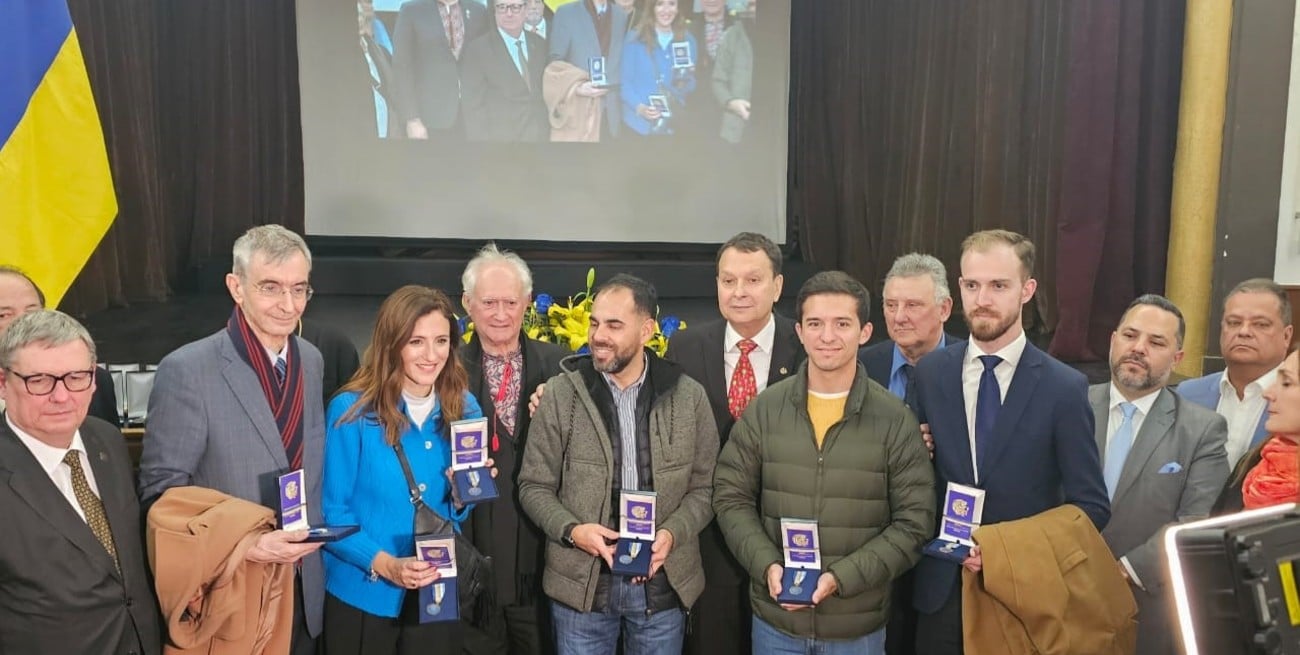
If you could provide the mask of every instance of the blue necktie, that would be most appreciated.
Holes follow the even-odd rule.
[[[996,418],[1002,402],[1000,387],[994,371],[997,365],[1003,361],[1001,357],[994,355],[979,355],[984,368],[978,387],[975,417],[975,433],[976,463],[977,467],[983,463],[987,448],[992,439]]]
[[[274,369],[278,383],[282,386],[284,384],[287,372],[287,363],[285,359],[281,357],[277,357],[274,365]]]
[[[904,363],[899,368],[902,377],[903,387],[903,394],[901,398],[909,408],[914,408],[915,404],[915,388],[913,376],[914,372],[912,364]]]
[[[1132,445],[1134,437],[1134,424],[1133,419],[1137,409],[1133,403],[1123,402],[1119,406],[1124,416],[1119,427],[1110,439],[1106,449],[1104,467],[1104,478],[1108,491],[1109,497],[1113,499],[1127,455]]]

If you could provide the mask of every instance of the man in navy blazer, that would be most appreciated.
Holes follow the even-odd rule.
[[[1002,229],[971,234],[962,244],[960,288],[964,315],[972,333],[969,342],[958,343],[924,357],[916,369],[917,412],[935,439],[936,496],[943,498],[949,481],[985,490],[982,524],[990,524],[1025,518],[1069,502],[1081,508],[1101,531],[1111,514],[1094,434],[1095,419],[1087,398],[1087,378],[1028,343],[1022,325],[1022,307],[1033,298],[1037,282],[1032,278],[1034,246],[1026,237]],[[961,566],[946,560],[924,556],[915,570],[914,606],[920,613],[915,651],[921,655],[962,653]],[[983,566],[978,547],[973,550],[962,566],[976,573]]]
[[[944,264],[934,256],[914,252],[896,258],[885,278],[882,293],[885,323],[890,339],[859,349],[858,356],[870,379],[885,387],[914,411],[916,406],[914,375],[916,365],[926,354],[958,342],[957,338],[945,332],[944,325],[950,316],[953,305]],[[886,652],[890,655],[911,655],[915,652],[916,612],[912,605],[914,578],[910,570],[899,578],[894,587],[891,614],[886,633]]]
[[[889,339],[860,349],[858,357],[866,369],[869,378],[888,389],[915,411],[914,368],[923,356],[957,342],[957,338],[945,333],[944,326],[950,316],[953,304],[947,281],[946,268],[940,260],[928,254],[910,253],[897,258],[886,276],[882,292],[882,302]]]
[[[1229,466],[1234,467],[1247,451],[1263,442],[1268,434],[1264,427],[1268,417],[1263,393],[1276,379],[1278,370],[1287,355],[1293,332],[1291,304],[1285,290],[1271,279],[1255,278],[1237,284],[1225,298],[1220,337],[1220,352],[1226,363],[1226,371],[1184,381],[1175,389],[1181,396],[1192,402],[1216,411],[1228,420],[1227,454]]]

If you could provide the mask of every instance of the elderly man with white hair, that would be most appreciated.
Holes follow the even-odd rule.
[[[487,608],[486,615],[474,616],[465,637],[466,652],[527,654],[552,652],[548,616],[541,587],[542,556],[545,537],[521,510],[515,489],[529,423],[528,399],[537,388],[560,371],[560,361],[571,352],[560,346],[528,338],[523,329],[524,314],[532,302],[532,274],[520,256],[489,243],[468,262],[462,277],[462,303],[474,325],[469,343],[458,351],[469,376],[469,387],[489,420],[491,455],[502,474],[497,480],[501,499],[481,505],[472,513],[467,530],[480,551],[493,558],[495,607]]]

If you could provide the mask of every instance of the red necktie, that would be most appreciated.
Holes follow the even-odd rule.
[[[734,370],[728,390],[728,407],[732,418],[739,418],[750,401],[757,393],[756,377],[748,355],[758,346],[755,342],[748,339],[740,340],[737,345],[740,351],[740,355]]]

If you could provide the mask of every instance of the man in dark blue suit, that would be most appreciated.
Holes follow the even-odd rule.
[[[915,411],[914,368],[923,356],[957,342],[957,338],[945,333],[944,326],[950,316],[953,304],[947,281],[946,268],[940,260],[928,254],[910,253],[897,258],[886,276],[882,293],[882,302],[889,339],[860,349],[858,356],[870,378],[888,389]]]
[[[914,366],[927,354],[957,342],[957,338],[945,332],[944,325],[950,316],[953,305],[944,264],[931,254],[909,253],[895,260],[885,278],[882,293],[882,302],[889,339],[860,349],[858,355],[870,379],[885,387],[914,411],[916,407]],[[913,575],[910,571],[898,579],[894,587],[890,618],[886,633],[886,652],[890,655],[914,655],[917,612],[913,607]]]
[[[1094,416],[1087,398],[1087,378],[1028,343],[1021,322],[1022,307],[1032,299],[1037,285],[1032,276],[1035,246],[1024,236],[1000,229],[975,233],[963,241],[959,284],[971,339],[925,356],[916,368],[917,414],[928,425],[935,442],[936,493],[942,499],[949,481],[984,489],[983,524],[990,524],[1030,517],[1065,503],[1077,504],[1101,531],[1109,520],[1110,508],[1094,434]],[[916,651],[922,655],[950,655],[963,653],[960,565],[925,556],[915,570],[914,605],[919,612]],[[977,546],[962,565],[975,573],[981,570],[982,560]]]

